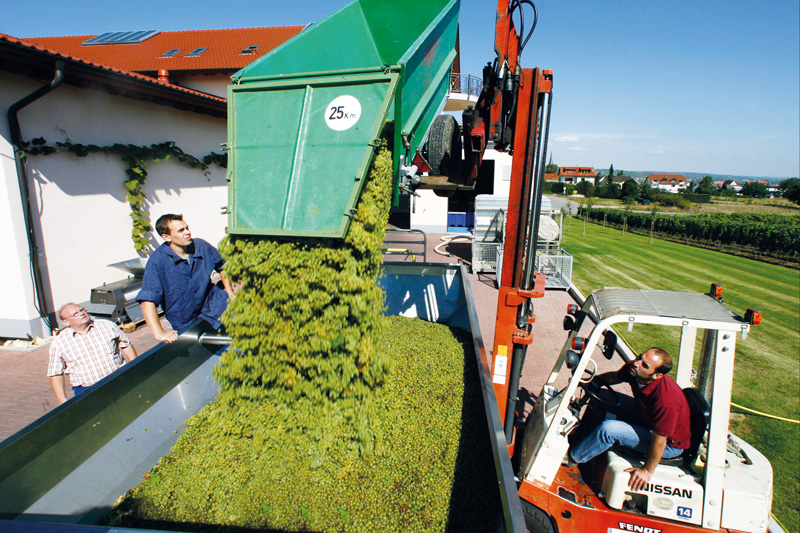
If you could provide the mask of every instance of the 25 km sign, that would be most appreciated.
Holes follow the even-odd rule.
[[[359,119],[361,114],[361,107],[360,103],[355,97],[348,95],[343,95],[336,98],[326,107],[325,114],[325,119],[327,126],[336,131],[343,131],[348,129],[355,125]]]

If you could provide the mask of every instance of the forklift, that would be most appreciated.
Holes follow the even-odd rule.
[[[594,291],[580,307],[571,304],[563,324],[569,335],[524,425],[518,470],[519,491],[530,532],[603,531],[720,531],[767,532],[772,499],[772,470],[769,461],[757,450],[728,431],[736,341],[739,334],[745,339],[752,326],[761,322],[761,312],[750,308],[740,317],[722,302],[722,287],[714,283],[708,294],[610,288]],[[613,404],[617,392],[596,382],[597,358],[611,359],[620,351],[623,362],[634,357],[629,350],[621,351],[613,325],[630,331],[641,323],[680,330],[679,355],[674,357],[676,382],[682,388],[690,406],[691,446],[675,459],[662,459],[645,488],[635,491],[629,487],[630,469],[642,466],[645,458],[626,448],[613,448],[581,466],[562,465],[570,444],[568,438],[580,423],[581,409],[590,401]],[[698,370],[692,369],[698,334],[703,333]],[[580,331],[587,318],[596,323],[584,337]],[[569,383],[559,390],[557,382],[566,375]],[[600,395],[602,387],[612,392]]]

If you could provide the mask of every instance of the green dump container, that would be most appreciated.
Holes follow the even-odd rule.
[[[449,71],[455,56],[459,0],[357,0],[307,29],[234,75],[228,92],[229,202],[228,231],[233,234],[343,238],[385,123],[394,120],[394,131],[390,139],[394,160],[396,199],[399,168],[424,140],[431,122],[443,107],[449,84]]]

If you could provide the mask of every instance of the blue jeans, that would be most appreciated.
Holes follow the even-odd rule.
[[[89,387],[79,386],[72,386],[73,390],[74,396],[77,396],[87,391]]]
[[[617,418],[606,418],[573,448],[569,452],[573,460],[578,463],[584,463],[610,449],[613,445],[618,444],[642,453],[646,455],[652,439],[652,432],[643,422],[638,412],[634,399],[628,395],[619,394],[620,406],[607,409]],[[662,458],[672,458],[681,454],[684,450],[667,445],[663,453]],[[599,394],[603,397],[608,397],[608,392],[604,390]],[[604,418],[607,413],[600,413],[599,416]],[[591,417],[592,415],[588,413],[583,418]]]

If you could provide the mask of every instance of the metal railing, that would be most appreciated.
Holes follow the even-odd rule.
[[[483,82],[480,78],[467,74],[451,73],[450,78],[450,93],[458,93],[476,97],[480,96],[482,89]]]
[[[427,236],[422,230],[412,229],[395,229],[391,228],[386,230],[386,236],[384,241],[384,245],[403,245],[403,247],[383,247],[382,250],[385,261],[387,256],[403,256],[403,261],[410,258],[412,262],[416,262],[417,257],[421,257],[423,263],[427,262]],[[390,238],[395,234],[399,238]]]

